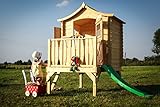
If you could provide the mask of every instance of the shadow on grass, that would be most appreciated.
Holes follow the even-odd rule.
[[[136,86],[132,86],[142,91],[152,95],[160,95],[160,85],[140,85]],[[123,88],[121,87],[117,88],[109,89],[99,89],[98,92],[107,92],[111,91],[114,92],[118,92],[119,90],[119,92],[126,89]]]
[[[22,84],[13,84],[7,83],[9,84],[5,83],[4,84],[0,84],[0,88],[10,87],[11,88],[20,87],[24,87],[26,85]]]
[[[46,96],[75,96],[79,94],[92,94],[92,89],[90,88],[83,88],[81,89],[70,89],[64,90],[66,89],[59,91],[53,91],[52,94],[48,95],[46,93]],[[136,85],[138,86],[133,86],[136,88],[140,90],[148,93],[149,94],[156,95],[160,95],[160,85]],[[18,90],[16,91],[20,90],[24,90],[23,87],[24,89],[24,84],[0,84],[0,88],[2,91],[4,87],[5,91],[7,89]],[[101,91],[103,93],[107,92],[105,93],[112,92],[120,92],[124,90],[125,90],[125,89],[121,87],[116,87],[118,88],[104,89],[97,89],[97,95],[101,95]]]
[[[79,94],[81,94],[88,93],[88,94],[92,93],[92,89],[72,89],[68,90],[56,91],[54,91],[50,94],[46,96],[75,96]]]
[[[138,89],[146,92],[153,95],[160,95],[160,85],[138,85],[140,86],[136,86],[134,87]]]
[[[55,91],[51,94],[46,96],[76,96],[78,94],[92,94],[92,89],[87,89],[83,88],[85,89],[77,89],[65,90],[59,91]],[[140,90],[149,94],[156,95],[160,95],[160,85],[141,85],[137,86],[133,86],[136,88]],[[105,91],[107,93],[110,92],[123,92],[123,90],[126,90],[124,88],[120,87],[116,88],[110,89],[97,89],[97,95],[101,95],[103,92],[103,96]]]

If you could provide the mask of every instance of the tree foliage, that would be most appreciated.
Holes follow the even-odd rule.
[[[19,60],[13,63],[16,65],[31,65],[32,63],[30,59],[26,62],[25,60],[24,62],[21,60]]]
[[[131,59],[127,58],[123,60],[123,65],[130,66],[146,66],[150,65],[148,66],[153,65],[160,65],[160,55],[155,55],[157,56],[148,56],[143,58],[145,59],[141,60],[137,59],[138,58],[133,58]]]
[[[157,30],[156,31],[154,34],[153,40],[152,40],[154,44],[153,49],[152,47],[152,52],[156,53],[158,56],[160,53],[160,28]]]

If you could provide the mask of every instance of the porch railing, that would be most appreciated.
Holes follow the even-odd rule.
[[[83,38],[68,38],[50,39],[48,41],[48,66],[70,66],[71,64],[71,58],[72,56],[76,56],[80,58],[81,62],[81,66],[96,66],[97,56],[97,48],[96,37],[85,37]]]

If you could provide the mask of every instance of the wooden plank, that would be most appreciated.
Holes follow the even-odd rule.
[[[110,40],[115,43],[120,43],[121,42],[120,38],[116,37],[112,37]]]
[[[110,27],[110,29],[121,30],[121,26],[113,24],[111,24]]]
[[[62,47],[63,45],[63,41],[61,39],[60,43],[59,52],[59,57],[60,65],[63,65],[63,47]]]
[[[63,49],[63,65],[66,65],[67,59],[67,47],[66,40],[63,40],[63,46],[64,44]]]
[[[96,92],[97,88],[97,84],[96,75],[93,73],[89,72],[85,72],[92,81],[93,83],[93,96],[96,96],[97,90]]]
[[[61,28],[58,27],[54,27],[54,38],[60,38],[61,36]]]
[[[93,61],[93,65],[96,66],[97,66],[97,38],[95,37],[93,42],[94,46],[93,44],[94,48],[93,46],[94,52],[93,58],[94,56]]]
[[[122,36],[122,32],[120,30],[112,29],[111,28],[110,33],[118,36]]]
[[[51,92],[53,90],[59,77],[60,73],[61,72],[57,72],[57,73],[54,78],[51,85]]]
[[[52,65],[56,64],[55,63],[55,43],[53,39],[52,42],[51,46],[52,50],[50,54],[51,54],[52,58],[51,56]]]
[[[112,60],[118,60],[116,61],[120,60],[120,54],[116,54],[118,55],[114,55],[110,56],[112,57]]]
[[[76,48],[76,56],[80,57],[80,39],[76,39],[75,42],[76,47],[75,45]]]
[[[85,40],[85,59],[86,65],[89,65],[89,59],[88,56],[89,58],[88,54],[89,52],[88,48],[89,50],[88,44],[88,40],[89,42],[88,38],[86,39]]]
[[[71,53],[71,40],[69,38],[67,41],[67,61],[66,65],[70,65],[71,63],[71,56],[72,58]]]
[[[89,39],[89,65],[92,65],[93,63],[93,57],[94,51],[93,47],[94,43],[93,45],[93,39]]]
[[[114,54],[119,54],[120,52],[120,48],[119,47],[117,48],[113,48],[112,46],[111,52]]]
[[[118,62],[112,61],[111,64],[113,65],[120,66],[120,62]]]
[[[51,92],[51,82],[49,80],[47,83],[47,94],[50,94]],[[50,77],[45,77],[48,78]]]
[[[52,49],[51,45],[51,41],[52,40],[48,39],[48,66],[52,65],[51,64],[51,49]]]
[[[72,53],[71,57],[74,56],[76,56],[75,50],[76,48],[75,49],[76,44],[75,46],[76,42],[74,38],[71,40],[72,45],[71,48],[71,55]]]
[[[79,88],[83,88],[83,73],[79,73]]]
[[[55,65],[58,65],[59,56],[59,52],[58,41],[54,41],[55,43]]]
[[[113,18],[110,20],[112,20],[112,24],[117,25],[121,25],[122,23]]]
[[[85,49],[84,46],[84,40],[82,38],[80,41],[80,61],[81,59],[83,65],[84,61],[84,56],[85,58],[84,49]]]
[[[70,71],[70,66],[63,66],[65,67],[59,66],[60,67],[53,66],[55,67],[48,67],[48,69],[49,71],[60,72],[58,71],[63,72],[67,72],[70,73],[68,72],[73,73],[73,71]],[[79,67],[79,71],[75,71],[78,73],[85,73],[86,72],[97,73],[97,67],[93,66],[91,67]]]
[[[64,22],[61,22],[61,37],[65,36],[64,35]]]

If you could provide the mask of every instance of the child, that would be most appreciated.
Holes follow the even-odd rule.
[[[33,60],[32,63],[31,69],[33,74],[34,79],[37,85],[41,85],[43,82],[43,76],[42,65],[44,65],[41,59],[42,53],[37,51],[34,51],[32,55]]]

